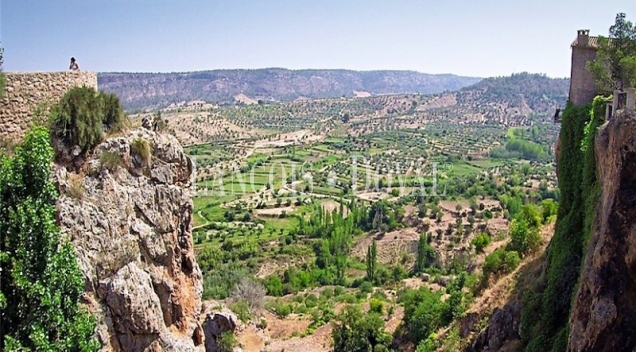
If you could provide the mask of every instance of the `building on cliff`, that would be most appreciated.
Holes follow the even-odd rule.
[[[569,100],[576,105],[582,105],[591,102],[597,94],[597,90],[594,78],[591,72],[587,68],[587,62],[592,61],[596,58],[596,54],[598,49],[598,37],[593,36],[589,36],[589,30],[578,30],[576,39],[571,45],[572,50],[571,63],[571,70],[569,96]]]
[[[597,93],[595,82],[593,75],[587,68],[587,62],[595,60],[598,47],[598,37],[593,36],[589,36],[589,30],[586,29],[577,31],[577,36],[571,45],[572,52],[571,57],[571,68],[570,83],[568,99],[575,105],[581,105],[592,102]],[[561,109],[557,109],[554,116],[554,122],[559,124]]]

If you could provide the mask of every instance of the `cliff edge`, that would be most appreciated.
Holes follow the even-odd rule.
[[[636,322],[636,245],[636,156],[636,116],[633,112],[616,115],[599,130],[595,140],[595,151],[597,163],[597,170],[601,192],[589,245],[582,268],[578,291],[575,296],[570,322],[571,328],[568,345],[568,351],[633,351],[636,347],[636,337],[633,333]]]
[[[63,166],[57,165],[55,178],[60,194],[58,205],[60,226],[75,246],[79,264],[86,278],[85,302],[98,319],[97,335],[103,346],[102,351],[188,351],[203,350],[203,332],[199,323],[202,288],[202,274],[195,259],[191,233],[191,219],[193,207],[190,192],[193,170],[193,163],[185,154],[176,138],[142,128],[109,138],[95,148],[82,164],[81,169],[72,171]]]

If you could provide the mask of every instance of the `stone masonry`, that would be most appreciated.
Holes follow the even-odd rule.
[[[56,102],[70,89],[77,86],[87,86],[97,89],[97,76],[95,72],[83,71],[81,72],[40,72],[18,73],[5,73],[6,81],[5,96],[0,102],[0,140],[11,140],[16,141],[22,138],[35,118],[47,118],[51,106]]]
[[[595,60],[598,47],[598,37],[589,37],[589,30],[579,30],[575,41],[571,45],[572,51],[571,74],[569,96],[569,100],[576,105],[581,105],[592,102],[597,93],[594,78],[590,71],[586,67],[587,62]]]

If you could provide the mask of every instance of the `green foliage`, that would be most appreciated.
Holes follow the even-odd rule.
[[[477,253],[483,253],[483,249],[490,244],[490,236],[486,233],[482,233],[478,235],[470,242],[474,246]]]
[[[505,274],[513,271],[518,266],[520,262],[520,258],[518,252],[514,251],[508,251],[503,248],[499,248],[485,258],[483,269],[483,274],[487,277],[492,274],[496,275]]]
[[[419,341],[425,339],[432,333],[442,326],[442,319],[443,315],[446,310],[446,305],[442,302],[440,293],[434,293],[424,286],[416,290],[409,290],[404,293],[400,300],[404,303],[404,316],[403,320],[406,328],[412,341]]]
[[[246,323],[251,319],[252,315],[250,311],[249,305],[246,301],[242,300],[237,300],[229,305],[230,310],[235,313],[238,318],[243,322]]]
[[[416,262],[414,268],[416,273],[422,273],[428,267],[432,265],[435,259],[436,254],[435,250],[428,242],[428,237],[425,233],[421,234],[418,242]]]
[[[282,296],[283,292],[283,284],[281,280],[278,276],[270,276],[264,283],[265,287],[267,290],[268,295],[273,296]]]
[[[102,99],[104,103],[104,118],[103,122],[108,127],[111,132],[117,132],[119,131],[128,125],[128,119],[126,115],[119,99],[114,93],[100,93]]]
[[[98,144],[103,138],[104,133],[102,127],[104,120],[104,103],[95,89],[84,86],[82,87],[76,87],[67,92],[53,108],[51,113],[52,125],[52,132],[69,145],[77,145],[84,151],[92,148]]]
[[[599,192],[596,177],[596,163],[591,142],[604,116],[603,100],[596,98],[593,105],[575,106],[569,104],[564,112],[562,120],[560,155],[558,164],[560,196],[555,232],[547,251],[544,281],[538,283],[534,298],[523,303],[522,315],[529,322],[529,326],[524,327],[523,337],[528,343],[527,351],[565,350],[564,337],[568,330],[568,321],[572,298],[579,275],[586,240],[591,232]],[[529,319],[538,315],[539,319]]]
[[[6,80],[6,75],[0,71],[0,99],[3,99],[5,94]]]
[[[109,151],[103,151],[100,155],[99,159],[100,161],[101,166],[106,168],[107,169],[112,172],[116,170],[122,163],[123,161],[121,157],[118,153]]]
[[[391,336],[384,331],[384,323],[381,317],[377,313],[372,313],[363,314],[357,306],[347,306],[342,314],[339,314],[333,322],[332,336],[334,343],[334,351],[363,352],[369,352],[387,350],[391,340]]]
[[[558,210],[558,203],[556,202],[552,199],[546,199],[541,202],[542,214],[542,223],[545,224],[552,222],[556,215]]]
[[[96,323],[91,314],[77,305],[84,289],[84,279],[75,257],[71,244],[61,240],[59,230],[55,224],[55,203],[57,193],[50,179],[51,165],[53,154],[49,139],[49,132],[42,128],[36,128],[25,136],[24,142],[17,148],[13,157],[1,157],[0,164],[0,231],[3,235],[0,241],[0,264],[3,269],[0,273],[0,306],[3,331],[0,337],[0,345],[5,344],[6,350],[75,351],[96,351],[99,345],[93,336]]]
[[[142,159],[145,164],[149,164],[152,153],[150,143],[146,140],[141,138],[137,138],[132,141],[131,147],[131,153],[138,155]]]
[[[116,96],[109,94],[100,93],[89,87],[83,86],[73,88],[66,93],[52,109],[51,114],[51,129],[53,134],[70,146],[78,145],[85,152],[94,147],[102,140],[104,135],[103,126],[112,131],[120,130],[126,123],[127,119]]]
[[[377,264],[377,246],[375,240],[368,248],[366,258],[366,274],[367,280],[372,281],[374,280]]]
[[[425,340],[421,340],[416,349],[415,352],[432,352],[436,351],[439,346],[439,344],[437,340],[437,335],[434,333],[430,334]]]
[[[625,87],[632,87],[636,86],[636,26],[626,19],[625,13],[620,13],[616,15],[615,22],[609,29],[609,37],[598,36],[598,48],[595,60],[588,62],[587,67],[591,71],[595,78],[597,88],[603,93],[610,94],[615,89],[619,89]]]
[[[289,315],[292,311],[292,307],[288,304],[283,303],[278,300],[268,304],[266,308],[276,314],[279,318],[283,319]]]
[[[232,331],[226,331],[221,333],[221,334],[216,341],[217,345],[217,352],[233,352],[236,347],[238,346],[238,342],[234,335]]]
[[[217,267],[212,271],[207,272],[204,278],[203,285],[204,290],[203,293],[203,299],[224,299],[228,297],[231,291],[243,278],[247,277],[248,273],[242,265],[233,262],[231,263],[217,265]]]
[[[510,225],[509,232],[511,239],[507,247],[507,250],[516,252],[522,256],[534,250],[540,246],[541,240],[538,227],[531,227],[523,217],[519,217],[514,219],[513,219]]]
[[[384,312],[384,305],[382,301],[374,298],[373,297],[370,301],[370,312],[376,313],[380,315],[382,315]]]

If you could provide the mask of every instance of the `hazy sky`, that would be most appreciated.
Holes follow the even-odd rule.
[[[630,0],[394,0],[325,0],[321,1],[290,0],[0,0],[0,39],[5,50],[4,71],[43,71],[67,69],[70,56],[76,56],[82,69],[95,71],[172,72],[226,68],[249,68],[282,67],[294,69],[313,68],[341,68],[363,70],[386,69],[406,69],[429,73],[450,73],[482,77],[508,75],[514,72],[544,73],[554,77],[569,77],[570,45],[578,29],[590,29],[593,34],[606,34],[617,12],[625,12],[632,22],[636,21],[636,0]]]

